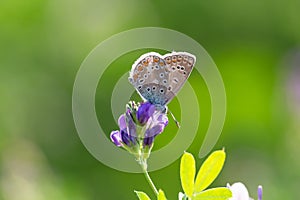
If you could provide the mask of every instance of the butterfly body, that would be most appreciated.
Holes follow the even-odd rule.
[[[194,66],[196,61],[196,57],[190,53],[184,52],[174,52],[163,55],[163,56],[155,52],[151,52],[143,55],[133,64],[130,73],[129,78],[129,82],[132,84],[143,99],[155,105],[158,109],[162,111],[166,111],[166,105],[172,100],[182,87],[186,81],[190,74]]]

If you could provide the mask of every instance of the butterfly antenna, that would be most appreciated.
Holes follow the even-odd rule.
[[[172,112],[169,110],[168,111],[169,115],[170,114],[174,121],[177,127],[180,128],[180,124],[176,119]]]

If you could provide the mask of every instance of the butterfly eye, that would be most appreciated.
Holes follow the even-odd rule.
[[[169,85],[168,90],[171,90],[173,88],[170,86]]]
[[[177,69],[180,69],[180,66],[177,66]]]
[[[158,71],[159,67],[157,64],[155,67]]]
[[[182,59],[182,56],[179,55],[177,59],[179,61],[183,60]]]
[[[173,66],[172,69],[174,71],[177,69]]]
[[[180,69],[183,70],[185,69],[182,65]]]
[[[138,89],[141,89],[143,87],[140,85],[139,84]]]
[[[148,76],[147,74],[144,74],[144,75],[145,80]]]
[[[164,77],[164,73],[160,73],[160,78],[163,78]]]
[[[152,90],[155,91],[156,89],[155,85],[154,87],[153,85]]]
[[[142,83],[144,82],[144,79],[140,79],[139,82]]]
[[[160,89],[160,93],[164,93],[164,89]]]
[[[149,92],[151,90],[150,87],[147,87],[147,91]]]
[[[164,84],[167,84],[167,80],[165,78],[163,81]]]

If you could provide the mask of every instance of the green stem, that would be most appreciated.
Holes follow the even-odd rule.
[[[143,172],[147,181],[151,187],[151,188],[157,197],[158,194],[158,191],[153,182],[147,171],[147,163],[143,162],[142,161],[141,166],[143,170]]]

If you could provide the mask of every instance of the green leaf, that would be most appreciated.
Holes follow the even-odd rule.
[[[160,189],[158,195],[157,196],[157,200],[167,200],[167,199],[163,191]]]
[[[140,200],[151,200],[146,193],[139,191],[135,191],[135,192],[137,195],[139,199]]]
[[[219,150],[214,152],[204,161],[204,162],[199,171],[196,178],[195,184],[195,188],[194,193],[200,192],[207,188],[215,179],[217,177],[221,170],[224,164],[226,155],[224,151],[225,150]]]
[[[220,188],[215,188],[209,189],[205,191],[195,194],[194,195],[192,198],[192,200],[226,200],[231,197],[232,197],[232,193],[231,192],[228,188],[224,187],[218,187]]]
[[[180,168],[180,173],[181,183],[183,190],[188,197],[191,197],[194,191],[194,182],[196,170],[195,165],[195,160],[192,154],[185,152],[182,157],[181,159]]]

